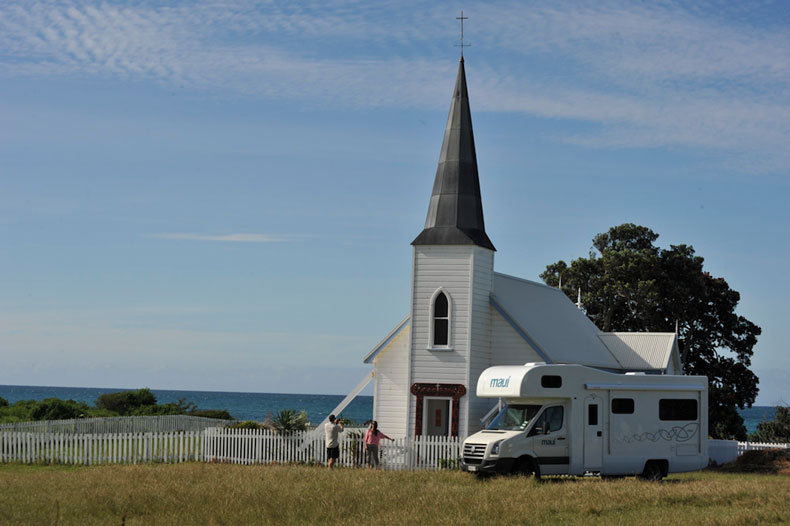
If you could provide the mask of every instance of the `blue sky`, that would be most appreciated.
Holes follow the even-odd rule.
[[[787,316],[790,206],[790,6],[782,2],[467,2],[257,2],[220,0],[186,2],[34,1],[0,3],[0,384],[14,384],[282,392],[347,393],[368,369],[360,359],[408,313],[411,243],[424,223],[457,65],[460,9],[465,11],[466,65],[487,231],[497,248],[496,270],[534,280],[548,263],[587,255],[594,235],[622,222],[640,223],[660,233],[659,245],[691,243],[713,275],[722,276],[743,296],[738,311],[763,328],[752,366],[761,379],[760,405],[790,400],[790,358],[783,334]]]

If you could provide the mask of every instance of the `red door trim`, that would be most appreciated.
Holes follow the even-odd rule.
[[[423,417],[424,397],[447,397],[452,398],[451,421],[450,430],[452,436],[458,436],[459,430],[459,401],[466,393],[465,385],[459,384],[415,383],[410,388],[411,393],[416,396],[415,428],[415,436],[421,436],[423,431],[422,427]]]

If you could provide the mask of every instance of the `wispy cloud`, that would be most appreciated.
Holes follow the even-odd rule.
[[[478,57],[468,76],[475,108],[592,123],[600,126],[564,139],[594,147],[681,147],[714,149],[770,171],[786,171],[790,138],[790,60],[790,36],[783,25],[750,17],[753,6],[713,2],[691,6],[669,2],[644,4],[616,0],[588,3],[560,0],[551,4],[525,5],[522,1],[480,2],[465,7],[473,19],[468,34],[474,45],[469,56]],[[446,81],[455,66],[447,60],[447,47],[457,37],[455,22],[443,6],[411,6],[407,1],[366,3],[337,1],[276,4],[247,1],[229,2],[214,0],[166,4],[139,2],[124,4],[78,0],[36,0],[22,4],[0,6],[0,77],[97,76],[222,93],[353,107],[446,107]]]
[[[191,233],[159,233],[150,235],[149,237],[161,239],[174,240],[208,241],[217,242],[252,243],[264,243],[281,242],[288,241],[284,236],[273,236],[265,234],[245,233],[239,233],[216,235],[207,235]]]

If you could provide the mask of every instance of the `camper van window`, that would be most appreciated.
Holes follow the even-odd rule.
[[[542,434],[547,434],[551,432],[560,430],[563,425],[564,410],[562,406],[553,406],[548,408],[538,417],[528,435],[531,436]]]
[[[524,430],[540,409],[541,405],[507,405],[489,425],[486,429],[493,430],[513,430],[517,431]]]
[[[588,425],[597,426],[598,424],[598,404],[590,404],[588,407]]]
[[[561,376],[553,375],[545,375],[541,377],[541,386],[544,388],[561,388],[562,384],[562,380]]]
[[[659,418],[663,421],[693,421],[698,419],[698,408],[696,399],[659,399]]]
[[[613,398],[611,402],[611,412],[615,414],[634,414],[634,400],[631,398]]]

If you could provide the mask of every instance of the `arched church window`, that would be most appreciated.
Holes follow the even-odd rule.
[[[434,299],[433,310],[433,346],[447,346],[449,341],[449,304],[447,296],[443,292],[439,292]]]

